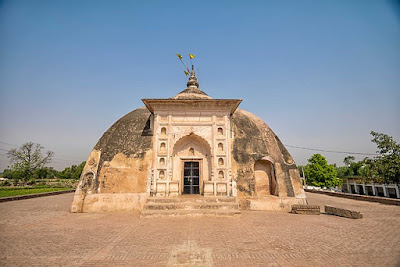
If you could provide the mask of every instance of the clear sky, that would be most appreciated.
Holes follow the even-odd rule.
[[[0,1],[0,171],[7,166],[6,150],[28,141],[38,142],[56,153],[53,164],[58,169],[86,160],[89,153],[102,134],[118,119],[135,108],[142,106],[141,98],[169,98],[186,88],[186,79],[176,53],[196,55],[195,65],[199,70],[200,88],[214,98],[243,98],[241,107],[258,115],[269,125],[286,145],[332,150],[374,153],[376,149],[369,134],[371,130],[387,133],[400,142],[400,6],[392,1],[323,1],[182,1],[26,0]],[[297,164],[305,164],[310,156],[317,152],[288,147]],[[341,163],[346,154],[322,153],[330,163]]]

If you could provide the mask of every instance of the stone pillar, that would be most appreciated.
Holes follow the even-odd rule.
[[[359,191],[356,183],[354,181],[353,185],[354,183],[354,189],[356,194],[359,194]]]
[[[376,196],[378,194],[376,192],[376,188],[374,184],[372,184],[372,192],[373,196]]]
[[[398,185],[394,185],[396,193],[396,197],[399,198],[400,198],[400,194],[399,187]]]
[[[389,193],[387,188],[386,185],[382,185],[384,194],[385,197],[389,197]]]
[[[346,179],[347,191],[347,193],[351,193],[351,189],[348,179]]]

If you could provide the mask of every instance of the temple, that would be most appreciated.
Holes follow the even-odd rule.
[[[296,164],[280,140],[262,119],[249,112],[238,108],[242,100],[238,99],[213,99],[201,90],[193,69],[187,83],[187,88],[172,98],[164,99],[143,99],[144,107],[132,111],[113,124],[103,135],[92,150],[85,165],[71,208],[71,212],[96,212],[142,210],[146,207],[146,203],[163,198],[173,200],[188,196],[224,202],[224,198],[238,204],[239,209],[260,210],[289,210],[292,204],[306,204],[306,199]]]

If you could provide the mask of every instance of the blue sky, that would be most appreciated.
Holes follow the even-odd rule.
[[[71,1],[17,0],[0,2],[0,171],[8,165],[5,150],[28,141],[38,142],[56,153],[53,164],[58,169],[85,160],[98,139],[116,120],[135,108],[142,106],[141,98],[165,98],[173,96],[186,87],[186,79],[176,53],[196,55],[195,65],[199,70],[200,88],[214,98],[243,98],[241,107],[258,115],[270,126],[285,144],[330,150],[375,153],[376,147],[371,141],[370,130],[387,133],[400,142],[400,6],[389,1],[130,1]],[[314,152],[288,147],[296,162],[303,165]],[[341,163],[346,154],[322,153],[330,163]]]

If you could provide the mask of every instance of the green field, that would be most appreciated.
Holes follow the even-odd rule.
[[[71,190],[74,188],[27,188],[11,189],[7,188],[9,189],[0,189],[0,197],[7,197],[25,195],[40,193],[51,192],[58,191]]]

